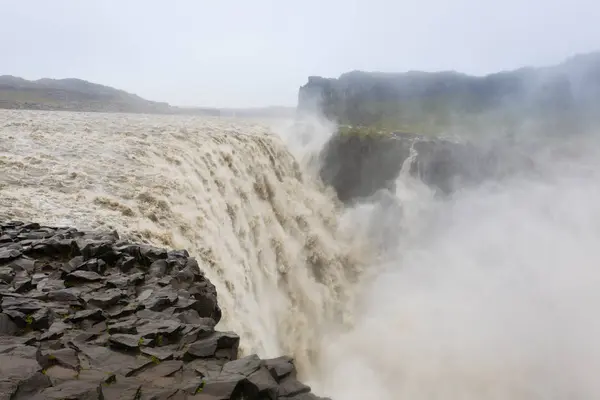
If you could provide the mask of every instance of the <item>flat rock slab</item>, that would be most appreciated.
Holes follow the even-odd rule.
[[[180,360],[173,360],[161,362],[145,370],[136,376],[140,379],[147,381],[152,381],[163,377],[167,377],[182,369],[184,363]]]
[[[102,395],[100,385],[89,381],[75,380],[64,382],[56,386],[45,389],[39,394],[30,398],[33,400],[47,400],[51,399],[62,400],[100,400]]]
[[[82,270],[78,270],[71,273],[67,276],[68,280],[78,280],[90,282],[94,282],[102,280],[102,276],[95,272]]]
[[[37,375],[42,369],[41,367],[35,359],[28,359],[14,356],[0,355],[0,400],[10,400],[16,397],[18,388],[30,381],[35,381]],[[49,385],[39,388],[43,389]]]

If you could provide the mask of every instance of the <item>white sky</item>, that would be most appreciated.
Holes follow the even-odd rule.
[[[309,75],[334,77],[351,70],[399,72],[409,70],[455,70],[476,75],[529,65],[555,64],[574,54],[600,49],[600,0],[419,0],[403,1],[381,0],[220,0],[0,0],[0,74],[10,74],[30,79],[75,77],[120,88],[150,99],[178,105],[241,107],[296,104],[298,87],[305,83]]]

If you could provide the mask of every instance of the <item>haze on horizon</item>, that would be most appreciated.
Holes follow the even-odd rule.
[[[141,0],[84,2],[77,0],[22,0],[3,2],[0,46],[3,62],[0,73],[32,79],[74,77],[123,89],[149,99],[184,106],[235,107],[254,107],[274,105],[295,106],[298,89],[312,75],[334,77],[351,70],[398,72],[410,70],[453,70],[478,75],[525,66],[539,66],[556,64],[573,55],[600,49],[600,5],[594,0],[508,0],[501,2],[470,0],[428,0],[399,3],[391,0],[332,0],[325,2],[315,0],[291,1],[262,0],[246,1]]]

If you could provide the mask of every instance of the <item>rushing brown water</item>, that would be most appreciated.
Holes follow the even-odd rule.
[[[224,314],[220,329],[231,329],[242,336],[242,350],[268,356],[295,354],[301,370],[308,365],[311,352],[317,348],[321,329],[343,318],[348,292],[348,280],[357,267],[352,248],[338,229],[338,208],[316,183],[304,174],[279,137],[256,123],[214,118],[24,111],[0,111],[0,219],[32,220],[49,224],[70,225],[84,229],[115,229],[127,237],[173,248],[186,248],[199,260],[201,267],[215,284]]]
[[[387,200],[343,209],[303,165],[310,139],[274,135],[261,123],[233,119],[15,111],[0,111],[0,219],[20,219],[83,228],[116,229],[125,236],[169,247],[189,249],[217,287],[224,318],[219,329],[231,329],[241,334],[243,351],[270,357],[288,353],[297,358],[303,379],[309,379],[316,392],[340,400],[388,399],[399,400],[527,400],[600,399],[600,324],[595,314],[600,302],[600,169],[595,135],[579,143],[572,137],[560,137],[560,144],[571,143],[567,160],[557,156],[567,153],[562,146],[534,158],[537,176],[520,176],[459,191],[448,197],[436,197],[429,187],[401,172],[394,193],[389,193]]]

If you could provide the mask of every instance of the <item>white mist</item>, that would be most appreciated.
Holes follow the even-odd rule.
[[[385,261],[371,266],[375,277],[363,285],[355,310],[355,327],[341,336],[323,340],[320,363],[313,379],[314,389],[337,400],[380,399],[442,400],[519,399],[600,399],[600,321],[596,316],[600,300],[600,173],[589,140],[585,146],[573,142],[569,153],[559,149],[534,155],[537,173],[463,190],[448,198],[434,199],[429,189],[407,177],[399,178],[397,197],[401,200],[403,215],[396,246],[385,255]]]

